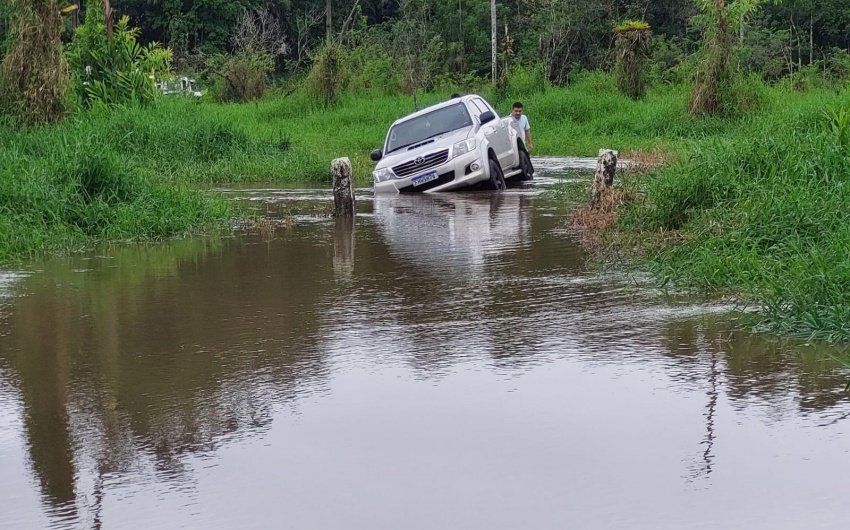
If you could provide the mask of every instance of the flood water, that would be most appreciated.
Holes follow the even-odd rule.
[[[588,160],[537,159],[538,177],[531,186],[493,193],[374,197],[358,189],[359,213],[353,226],[324,216],[332,200],[329,190],[227,190],[233,200],[245,200],[283,221],[271,228],[227,237],[115,247],[0,273],[0,528],[255,529],[836,529],[850,521],[850,401],[842,389],[850,373],[825,360],[819,347],[786,343],[740,331],[740,315],[731,306],[658,292],[633,275],[594,268],[564,223],[565,208],[538,193],[560,178],[587,179]]]

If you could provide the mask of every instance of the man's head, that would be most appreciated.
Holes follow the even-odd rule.
[[[523,112],[523,105],[521,102],[517,101],[513,104],[512,109],[512,116],[516,119],[518,119],[522,116]]]

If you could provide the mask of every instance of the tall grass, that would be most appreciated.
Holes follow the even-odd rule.
[[[0,128],[0,261],[4,262],[46,252],[65,251],[90,245],[93,241],[161,238],[180,234],[225,221],[231,214],[231,208],[223,199],[208,195],[170,178],[169,165],[179,165],[188,147],[196,158],[213,161],[247,140],[225,125],[210,128],[208,123],[196,126],[195,134],[186,134],[183,139],[169,135],[169,125],[140,118],[140,109],[87,114],[58,126],[33,128],[20,132],[7,125]]]
[[[843,109],[850,109],[850,90],[838,94],[825,92],[797,95],[792,105],[777,106],[770,113],[754,116],[728,137],[717,137],[692,144],[680,162],[653,175],[645,184],[646,202],[636,206],[622,221],[630,229],[678,230],[684,243],[657,247],[651,254],[650,268],[660,277],[697,289],[738,295],[762,308],[763,324],[784,334],[843,341],[850,339],[850,209],[850,157],[842,131],[847,127]]]

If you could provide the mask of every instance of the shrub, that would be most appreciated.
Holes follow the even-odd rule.
[[[397,70],[393,65],[392,60],[387,54],[380,54],[376,56],[368,58],[357,57],[355,72],[352,76],[350,82],[351,89],[369,90],[373,90],[379,93],[388,95],[397,93],[400,88],[401,82]],[[360,48],[354,51],[356,55],[367,55]]]
[[[644,95],[646,86],[646,78],[645,65],[652,38],[653,37],[648,23],[637,21],[627,21],[614,27],[615,38],[616,60],[614,72],[614,77],[618,88],[623,94],[635,99],[639,99]]]
[[[692,67],[688,62],[689,54],[687,50],[687,44],[676,38],[667,39],[662,35],[653,37],[649,53],[650,57],[649,77],[651,81],[666,84],[677,84],[692,77],[691,73],[687,70]]]
[[[269,54],[262,52],[243,51],[233,54],[221,54],[211,57],[207,64],[208,70],[213,80],[210,90],[216,100],[226,102],[241,102],[259,100],[266,91],[268,75],[274,68],[274,60]]]
[[[842,81],[850,79],[850,53],[846,50],[838,48],[833,48],[826,60],[825,65],[825,72],[832,81]]]
[[[519,66],[512,69],[507,77],[506,88],[507,95],[517,97],[523,97],[544,92],[546,87],[546,83],[543,71],[542,65],[535,65],[527,67]]]
[[[52,0],[12,0],[10,5],[13,15],[9,38],[10,45],[0,67],[0,95],[6,108],[26,122],[56,122],[65,114],[67,107],[66,95],[69,85],[68,65],[63,55],[60,37],[61,17],[56,3]]]
[[[130,28],[128,16],[122,17],[114,26],[112,36],[108,37],[103,13],[96,2],[92,1],[87,4],[85,22],[76,31],[74,40],[68,51],[68,58],[72,69],[78,101],[84,108],[99,103],[110,106],[134,103],[148,104],[159,95],[155,80],[171,73],[172,51],[153,43],[143,46],[137,42],[140,31],[138,27]]]
[[[348,79],[346,65],[346,51],[340,43],[333,41],[329,41],[318,51],[306,81],[307,90],[311,97],[326,105],[334,103],[347,85]]]

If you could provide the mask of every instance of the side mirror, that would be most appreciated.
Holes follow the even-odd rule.
[[[370,152],[370,156],[371,160],[376,162],[381,160],[383,155],[382,154],[382,150],[380,149],[376,149]]]
[[[483,113],[479,116],[480,123],[482,124],[482,125],[494,120],[495,118],[495,114],[491,111],[487,111]]]

